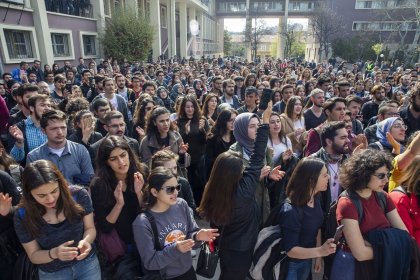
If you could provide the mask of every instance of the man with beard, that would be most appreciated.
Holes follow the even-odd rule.
[[[416,131],[420,130],[420,86],[417,85],[412,91],[411,95],[409,98],[410,105],[402,110],[400,113],[400,115],[404,122],[407,126],[406,135],[408,137]]]
[[[371,96],[371,100],[362,105],[361,113],[363,116],[363,121],[362,121],[365,127],[366,127],[370,119],[378,114],[378,111],[380,103],[385,99],[385,87],[381,85],[377,85],[373,86],[370,92]]]
[[[223,77],[221,76],[214,76],[212,80],[212,85],[211,89],[209,93],[213,93],[220,97],[223,95],[222,89],[223,85]]]
[[[126,140],[128,144],[131,148],[136,156],[140,159],[140,147],[138,141],[135,139],[125,136],[126,124],[123,116],[120,112],[116,111],[111,111],[105,114],[105,123],[104,127],[108,132],[106,137],[111,136],[117,136],[121,137]],[[98,149],[104,138],[89,146],[89,153],[91,157],[92,163],[93,165],[95,160]]]
[[[349,140],[345,122],[341,121],[335,121],[324,124],[321,134],[321,138],[322,146],[320,150],[310,156],[311,157],[318,158],[324,161],[330,176],[329,185],[327,189],[327,200],[323,199],[324,205],[323,209],[328,210],[331,201],[336,200],[341,192],[341,190],[338,178],[339,170],[339,166],[349,157],[350,149],[350,140]]]
[[[11,141],[15,142],[10,153],[15,160],[19,163],[24,163],[26,155],[31,151],[45,143],[47,139],[46,135],[41,131],[40,122],[43,113],[44,113],[51,109],[51,101],[49,96],[37,94],[30,97],[28,101],[28,106],[31,114],[24,120],[23,120],[16,125],[14,125],[9,128],[9,132],[12,137]]]
[[[234,93],[235,82],[233,80],[229,79],[228,79],[223,82],[223,91],[224,93],[222,97],[221,98],[221,103],[225,103],[229,104],[232,108],[236,110],[241,106],[240,102],[238,98]]]
[[[308,109],[304,112],[305,126],[307,131],[308,130],[315,128],[324,122],[325,122],[326,118],[325,114],[323,114],[323,107],[325,100],[325,94],[323,90],[316,88],[310,93],[309,97],[313,105]]]
[[[31,96],[38,94],[39,88],[35,85],[28,84],[24,84],[24,85],[18,88],[17,91],[17,105],[20,110],[16,113],[12,115],[11,116],[8,124],[11,126],[25,119],[29,116],[30,112],[28,104],[28,101]]]
[[[41,159],[50,161],[55,164],[69,183],[72,184],[78,183],[79,184],[85,185],[89,184],[90,180],[94,173],[93,168],[89,159],[89,154],[86,148],[81,144],[76,143],[66,139],[67,133],[67,121],[66,114],[58,110],[50,110],[42,115],[40,123],[43,132],[47,137],[47,142],[27,154],[27,164]]]
[[[130,89],[126,87],[126,79],[123,75],[119,74],[118,73],[115,77],[115,81],[117,85],[117,93],[125,99],[128,109],[128,117],[131,123],[132,117],[133,104],[136,98],[134,92]]]

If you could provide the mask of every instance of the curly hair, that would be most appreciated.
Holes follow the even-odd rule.
[[[341,186],[345,189],[348,189],[354,191],[365,189],[370,181],[372,176],[376,170],[384,166],[390,170],[392,169],[392,160],[390,156],[386,152],[373,150],[371,149],[367,149],[356,154],[351,157],[341,166],[340,171],[339,178]]]

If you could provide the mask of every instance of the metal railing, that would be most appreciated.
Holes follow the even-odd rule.
[[[64,1],[48,0],[44,0],[45,2],[46,10],[50,12],[65,14],[69,15],[89,18],[93,18],[93,8],[90,0],[72,1]]]

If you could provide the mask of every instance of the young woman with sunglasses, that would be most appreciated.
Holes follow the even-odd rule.
[[[407,127],[404,122],[400,117],[391,117],[382,121],[377,124],[376,136],[379,140],[370,144],[369,148],[377,150],[384,150],[394,155],[397,155],[403,152],[405,148],[402,143],[405,140]]]
[[[356,268],[356,263],[371,260],[380,256],[374,256],[374,251],[372,241],[369,236],[379,230],[386,231],[389,235],[390,242],[386,241],[388,250],[393,250],[393,254],[399,257],[393,259],[393,263],[381,263],[382,270],[391,268],[395,272],[408,264],[397,261],[405,259],[400,253],[407,250],[404,249],[410,239],[408,235],[406,227],[398,214],[394,204],[388,195],[383,190],[388,182],[388,173],[392,167],[390,158],[388,154],[382,151],[376,151],[369,148],[351,156],[341,167],[339,177],[341,186],[349,193],[355,196],[360,200],[363,210],[363,219],[359,222],[358,210],[350,197],[343,197],[339,199],[336,212],[338,224],[344,225],[344,229],[345,245],[340,248],[335,256],[330,279],[334,280],[338,279],[343,280],[366,279],[367,275],[363,276],[355,274]],[[379,195],[384,196],[386,201],[385,205],[381,206]],[[391,279],[404,279],[399,277],[395,278]]]
[[[120,238],[127,246],[127,256],[136,259],[136,255],[133,234],[131,228],[132,224],[140,210],[142,199],[142,190],[144,182],[145,167],[141,165],[128,144],[122,137],[116,136],[109,136],[103,140],[98,150],[96,158],[96,172],[94,177],[90,186],[94,210],[96,226],[99,231],[107,234],[111,233],[114,229]]]
[[[40,280],[49,279],[101,279],[101,273],[99,263],[92,245],[96,236],[96,230],[94,224],[92,203],[87,191],[79,187],[69,186],[57,167],[49,161],[43,160],[38,160],[27,165],[23,174],[23,197],[14,216],[14,223],[17,234],[31,262],[38,265],[38,274]]]
[[[209,242],[214,241],[219,234],[217,229],[199,229],[195,221],[187,204],[184,200],[177,197],[181,187],[172,171],[163,167],[157,167],[151,171],[148,181],[148,185],[145,189],[144,201],[145,209],[154,219],[156,226],[159,240],[162,250],[156,250],[154,246],[154,236],[151,224],[147,217],[144,213],[139,215],[133,223],[133,230],[136,243],[143,265],[146,270],[159,270],[165,274],[165,279],[188,280],[193,280],[197,279],[192,263],[191,250],[201,244],[201,241]]]

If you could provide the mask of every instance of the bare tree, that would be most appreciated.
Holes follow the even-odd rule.
[[[252,52],[252,57],[254,61],[257,57],[258,46],[261,44],[261,40],[263,36],[273,34],[273,28],[267,27],[266,23],[264,20],[258,19],[256,16],[254,19],[254,26],[252,29],[252,36],[251,40]]]
[[[281,31],[281,35],[285,40],[284,58],[288,58],[291,56],[292,50],[293,45],[296,43],[299,38],[299,36],[302,31],[303,27],[301,24],[296,23],[294,24],[289,24],[287,30],[282,32]]]
[[[390,24],[386,28],[382,28],[385,26],[379,26],[380,29],[387,29],[391,31],[390,33],[391,35],[397,33],[400,39],[400,45],[402,46],[406,44],[406,37],[410,31],[416,30],[412,42],[407,44],[409,49],[413,49],[417,47],[419,43],[420,33],[420,5],[418,0],[397,0],[399,1],[391,0],[382,0],[379,4],[380,11],[379,9],[378,17],[383,21],[388,21],[388,23],[381,23],[384,24]]]
[[[319,57],[319,60],[322,60],[324,54],[326,59],[330,53],[330,45],[335,35],[340,33],[343,28],[343,22],[342,17],[335,13],[332,9],[325,7],[320,7],[313,13],[309,20],[309,24],[312,30],[314,36],[316,40],[320,45],[320,49],[318,53]]]

